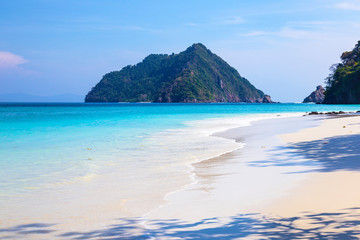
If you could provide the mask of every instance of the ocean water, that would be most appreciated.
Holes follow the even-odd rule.
[[[161,199],[165,194],[191,182],[191,164],[217,156],[244,147],[243,143],[212,136],[213,133],[232,128],[249,125],[253,120],[301,114],[312,111],[360,111],[360,105],[275,104],[129,104],[125,103],[111,104],[99,104],[71,103],[64,104],[2,103],[0,109],[0,212],[7,212],[10,217],[19,205],[26,206],[27,199],[34,199],[35,195],[43,196],[62,191],[63,196],[76,192],[84,198],[92,198],[89,192],[81,193],[85,186],[91,186],[92,194],[101,188],[104,198],[127,205],[123,210],[129,216],[135,216],[147,211],[156,205],[151,199]],[[143,209],[139,208],[139,201],[150,202]],[[112,188],[107,191],[105,185],[111,184]]]

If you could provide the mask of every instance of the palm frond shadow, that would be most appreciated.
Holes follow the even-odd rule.
[[[280,146],[268,151],[270,157],[264,161],[257,161],[250,163],[251,166],[258,167],[281,166],[305,166],[310,167],[308,171],[329,172],[341,170],[350,171],[360,171],[360,135],[349,135],[347,136],[340,136],[328,138],[320,140],[309,141],[297,143],[292,143],[285,146]]]

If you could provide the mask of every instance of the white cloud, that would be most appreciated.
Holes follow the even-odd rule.
[[[17,55],[10,52],[0,51],[0,68],[6,69],[11,68],[16,68],[17,66],[27,62],[22,56]]]
[[[186,24],[187,26],[194,27],[198,26],[198,24],[196,23],[190,22]]]
[[[302,30],[295,29],[291,28],[283,28],[282,30],[277,33],[277,35],[284,37],[291,38],[295,39],[306,38],[313,35],[313,34],[317,34],[316,33],[312,31]]]
[[[333,64],[341,61],[340,56],[342,52],[351,50],[359,39],[360,23],[356,21],[350,21],[342,20],[340,21],[324,21],[292,22],[277,29],[253,29],[247,32],[243,32],[239,29],[239,34],[231,38],[216,43],[219,50],[213,50],[227,61],[240,72],[240,74],[250,80],[254,85],[273,97],[274,101],[302,101],[317,84],[324,84],[324,80],[329,74],[329,67]],[[291,96],[282,89],[293,89]],[[284,86],[279,88],[275,86]]]
[[[339,3],[334,6],[335,8],[340,9],[347,10],[360,11],[360,1],[353,1],[351,2],[345,2]]]
[[[245,37],[258,37],[269,36],[280,37],[296,39],[305,38],[315,33],[312,31],[300,30],[292,28],[286,27],[285,27],[278,31],[253,31],[248,33],[242,34],[240,34],[240,36]]]
[[[272,32],[260,31],[252,31],[252,32],[241,34],[240,35],[240,36],[247,37],[256,37],[270,35],[272,34]]]
[[[227,18],[221,21],[220,24],[227,25],[231,25],[244,23],[245,22],[243,18],[238,16],[234,16]]]
[[[327,27],[332,26],[335,24],[337,24],[341,22],[339,21],[292,21],[294,22],[289,22],[288,25],[302,28],[311,29],[319,29]]]

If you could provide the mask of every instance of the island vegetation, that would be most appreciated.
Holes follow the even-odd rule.
[[[235,69],[218,56],[214,54],[201,43],[197,43],[192,45],[184,51],[177,54],[152,54],[148,56],[141,62],[133,66],[127,66],[119,71],[115,71],[105,74],[101,80],[87,95],[84,101],[88,102],[187,102],[191,103],[200,102],[266,102],[264,103],[272,102],[270,96],[266,95],[260,90],[256,88],[246,79],[240,76],[236,69]]]
[[[326,85],[325,98],[323,103],[330,104],[360,104],[360,41],[358,41],[353,50],[344,52],[341,56],[341,63],[335,64],[330,68],[331,72],[326,81]]]

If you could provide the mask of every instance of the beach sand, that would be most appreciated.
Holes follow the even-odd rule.
[[[360,121],[360,116],[352,116],[350,117],[337,117],[325,120],[321,125],[317,127],[304,129],[295,133],[280,136],[287,146],[303,156],[303,163],[311,161],[320,163],[319,167],[308,174],[307,178],[302,181],[301,184],[289,191],[285,197],[275,203],[263,212],[265,213],[287,218],[295,218],[292,225],[305,230],[314,229],[311,236],[314,237],[316,233],[326,238],[334,238],[345,239],[360,238]]]
[[[277,119],[254,122],[251,127],[233,129],[217,134],[217,136],[235,139],[246,143],[244,148],[220,157],[194,164],[194,172],[198,181],[182,190],[167,196],[168,203],[160,208],[146,215],[150,235],[157,239],[212,239],[217,237],[226,239],[355,239],[360,236],[360,147],[360,116],[330,118],[322,116],[307,116],[304,117]]]
[[[290,117],[270,119],[253,122],[251,126],[232,129],[213,135],[217,137],[232,139],[244,143],[245,147],[220,156],[193,164],[191,173],[192,183],[179,190],[167,194],[160,206],[140,216],[122,217],[111,219],[112,225],[100,225],[97,229],[75,230],[71,231],[42,223],[30,225],[20,225],[12,228],[0,229],[0,236],[28,239],[160,239],[357,239],[360,235],[360,116],[330,118],[323,116]],[[103,217],[94,216],[93,221],[106,218],[106,212]]]

